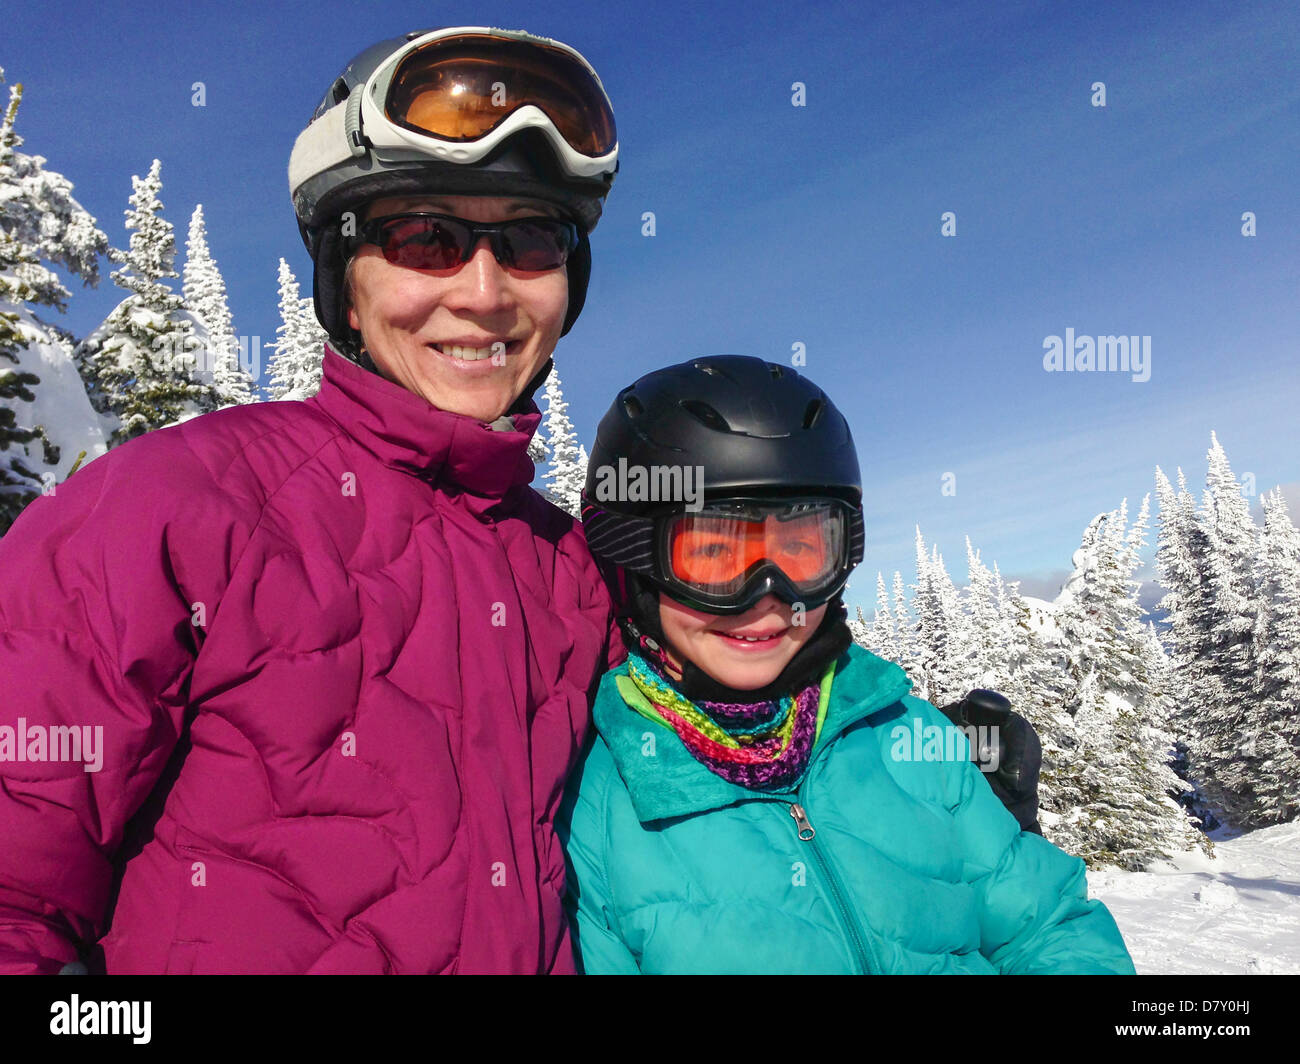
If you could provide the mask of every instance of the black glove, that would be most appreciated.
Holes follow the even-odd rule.
[[[1039,775],[1041,767],[1041,744],[1034,728],[1025,718],[1011,711],[1009,700],[999,693],[982,688],[971,691],[961,702],[938,708],[959,728],[974,726],[976,730],[971,744],[972,760],[979,765],[995,794],[1016,818],[1022,830],[1042,834],[1037,821]],[[979,749],[979,743],[987,738],[997,743],[997,748]]]

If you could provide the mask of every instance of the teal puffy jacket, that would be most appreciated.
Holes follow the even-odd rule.
[[[674,732],[637,712],[620,696],[617,676],[626,676],[626,663],[603,677],[594,710],[598,736],[571,784],[557,825],[568,852],[568,908],[581,964],[587,973],[1135,973],[1115,920],[1100,902],[1088,900],[1084,864],[1033,833],[1022,833],[969,758],[967,742],[931,704],[906,694],[912,686],[901,668],[854,646],[839,661],[810,765],[796,791],[769,794],[746,790],[717,776],[691,757]],[[947,760],[922,759],[927,754],[952,753]]]

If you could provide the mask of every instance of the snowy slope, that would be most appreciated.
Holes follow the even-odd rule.
[[[17,400],[12,401],[20,427],[43,424],[51,442],[62,448],[58,467],[44,467],[39,440],[30,444],[29,468],[43,471],[49,468],[62,482],[81,450],[87,451],[83,465],[107,450],[106,438],[111,432],[90,404],[81,379],[72,360],[70,345],[51,329],[35,320],[27,308],[0,301],[0,310],[18,313],[20,330],[30,343],[18,353],[20,369],[37,374],[41,382],[32,387],[36,400],[30,404]]]
[[[1257,830],[1215,843],[1215,858],[1195,852],[1179,856],[1156,871],[1140,872],[1104,869],[1088,873],[1089,894],[1105,902],[1123,934],[1139,974],[1300,974],[1300,823],[1290,823]]]
[[[1042,599],[1031,596],[1022,596],[1023,601],[1029,607],[1033,631],[1043,642],[1049,645],[1054,645],[1059,642],[1060,634],[1056,620],[1057,606]]]

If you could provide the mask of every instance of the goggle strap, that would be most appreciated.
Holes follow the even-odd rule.
[[[347,103],[336,105],[308,125],[296,138],[289,163],[289,184],[294,193],[308,180],[353,157],[354,153],[350,146],[347,119],[348,104],[355,97],[358,102],[357,128],[359,132],[360,92],[354,92]]]

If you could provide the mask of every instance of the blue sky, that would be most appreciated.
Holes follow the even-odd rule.
[[[1093,515],[1153,490],[1153,467],[1182,467],[1199,490],[1212,428],[1239,472],[1253,472],[1260,491],[1282,482],[1300,504],[1300,255],[1300,14],[1294,4],[803,4],[759,0],[742,4],[659,3],[640,13],[615,4],[191,3],[160,18],[148,3],[21,5],[7,11],[0,65],[27,89],[18,124],[25,148],[70,178],[113,244],[122,247],[130,178],[161,158],[166,213],[182,240],[194,203],[203,202],[211,247],[228,283],[237,332],[271,338],[277,324],[276,262],[285,256],[309,292],[310,264],[298,236],[285,182],[289,148],[331,79],[361,47],[412,28],[457,23],[517,26],[576,45],[600,71],[617,111],[623,165],[594,240],[595,272],[584,316],[556,352],[570,412],[586,443],[616,391],[645,371],[698,354],[736,352],[789,363],[794,343],[806,346],[806,371],[847,413],[858,443],[866,488],[867,558],[849,598],[870,598],[877,568],[911,577],[914,526],[939,545],[956,579],[964,577],[964,535],[1035,593],[1048,593]],[[1045,373],[1044,338],[1075,334],[1151,336],[1151,379],[1141,384],[1122,373]],[[64,325],[83,336],[122,298],[105,271],[100,289],[76,291]],[[940,235],[942,212],[956,212],[957,236]],[[1258,236],[1242,236],[1242,212],[1255,211]],[[1106,83],[1106,107],[1091,106],[1093,82]],[[193,82],[205,83],[206,107],[191,106]],[[655,212],[656,236],[641,236],[644,211]],[[806,85],[806,107],[792,106],[792,83]]]

